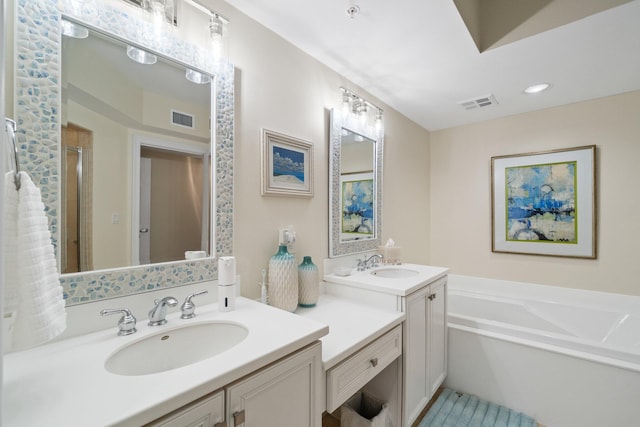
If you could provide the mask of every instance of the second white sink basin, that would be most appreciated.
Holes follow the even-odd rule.
[[[371,272],[371,275],[378,277],[387,278],[405,278],[412,277],[420,273],[418,271],[404,268],[394,267],[390,267],[388,268],[384,268],[375,270]]]
[[[241,325],[229,322],[204,322],[162,331],[129,344],[117,350],[106,360],[105,365],[106,370],[114,374],[130,376],[144,375],[162,372],[189,365],[206,359],[228,350],[243,341],[248,336],[248,330]]]

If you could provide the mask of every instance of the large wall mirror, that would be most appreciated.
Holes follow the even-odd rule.
[[[233,65],[211,59],[210,46],[183,38],[178,27],[142,43],[139,30],[148,24],[134,7],[124,2],[95,2],[91,8],[76,9],[77,3],[70,0],[18,1],[16,27],[16,81],[15,104],[21,165],[40,187],[62,275],[61,280],[68,305],[209,280],[218,277],[214,257],[232,253]],[[126,52],[137,47],[155,56],[153,64],[140,64],[129,59]],[[64,37],[61,27],[68,21],[88,30],[85,38]],[[184,260],[186,252],[205,252],[206,259]]]
[[[62,91],[61,175],[60,246],[60,273],[70,273],[183,260],[186,252],[201,251],[210,254],[210,147],[212,139],[210,124],[212,91],[211,76],[199,71],[200,80],[193,82],[185,78],[187,69],[180,64],[157,55],[151,57],[153,64],[142,64],[130,59],[126,53],[138,46],[124,43],[104,33],[89,30],[86,38],[63,36],[61,53]]]
[[[377,132],[370,126],[349,114],[336,110],[331,110],[330,150],[330,205],[329,244],[331,257],[376,250],[381,243],[382,217],[382,166],[383,146],[382,131]]]

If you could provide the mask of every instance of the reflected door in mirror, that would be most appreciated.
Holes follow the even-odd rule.
[[[209,218],[204,212],[205,208],[204,200],[205,182],[204,156],[159,148],[143,146],[140,152],[140,221],[139,225],[140,263],[157,263],[183,259],[186,251],[208,250],[206,243],[201,241],[203,230],[207,225]]]
[[[90,225],[92,208],[92,173],[93,137],[92,132],[79,126],[70,123],[62,128],[62,167],[63,175],[62,212],[64,237],[61,242],[61,273],[70,273],[91,270],[93,266],[92,233]]]

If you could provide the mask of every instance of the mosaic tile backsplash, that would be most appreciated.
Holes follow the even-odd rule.
[[[156,38],[140,40],[141,31],[148,34],[148,23],[135,14],[98,0],[89,2],[79,12],[73,9],[74,2],[70,0],[17,0],[16,38],[15,113],[18,127],[17,138],[21,169],[27,171],[41,191],[50,226],[54,247],[58,248],[59,232],[59,173],[60,167],[59,146],[61,130],[60,56],[61,42],[60,22],[62,13],[90,26],[123,39],[141,44],[157,52],[215,75],[216,99],[216,192],[215,235],[217,255],[230,255],[232,251],[233,225],[233,149],[234,127],[234,67],[227,63],[215,63],[206,50],[179,38],[171,32]],[[67,306],[163,288],[217,279],[217,262],[211,259],[195,261],[183,261],[103,271],[88,272],[61,276]]]

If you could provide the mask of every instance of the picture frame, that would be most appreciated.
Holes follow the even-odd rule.
[[[313,197],[313,144],[309,142],[267,129],[262,129],[262,196],[269,196]]]
[[[375,220],[374,213],[375,201],[374,172],[363,172],[361,173],[354,173],[342,174],[340,177],[340,194],[341,212],[340,227],[341,241],[347,241],[369,239],[375,237]]]
[[[596,259],[596,230],[597,222],[596,199],[596,145],[585,146],[540,152],[491,157],[492,237],[492,252]]]

